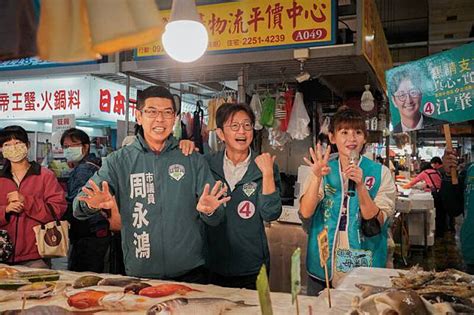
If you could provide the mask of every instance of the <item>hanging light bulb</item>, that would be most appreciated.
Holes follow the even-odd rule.
[[[162,36],[162,41],[164,49],[171,58],[181,62],[192,62],[200,58],[206,50],[208,45],[208,34],[205,26],[201,23],[194,0],[173,0],[171,15],[170,21],[165,25],[165,31]]]
[[[370,111],[374,108],[375,104],[374,103],[374,98],[371,92],[370,91],[370,85],[368,84],[366,85],[365,86],[365,90],[362,95],[361,100],[361,106],[362,110],[369,112]]]

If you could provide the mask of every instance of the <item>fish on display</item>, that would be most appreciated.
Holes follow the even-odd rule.
[[[123,288],[114,286],[93,286],[84,288],[79,289],[75,289],[69,288],[65,290],[64,289],[64,294],[66,297],[70,297],[79,293],[84,292],[93,291],[97,291],[109,293],[123,293]]]
[[[236,308],[251,307],[255,307],[255,305],[250,305],[246,304],[242,301],[235,302],[227,299],[219,298],[176,298],[159,303],[153,306],[147,311],[147,315],[183,315],[187,314],[200,315],[218,315]]]
[[[29,280],[27,281],[33,282],[54,281],[59,280],[60,276],[59,272],[54,270],[36,270],[34,271],[22,271],[15,273],[14,277],[20,279]]]
[[[79,312],[75,311],[70,311],[66,309],[59,306],[51,305],[46,306],[45,304],[40,306],[36,306],[22,310],[21,309],[15,310],[11,310],[0,312],[0,315],[90,315],[95,313],[82,311]]]
[[[184,295],[191,291],[202,292],[202,291],[194,289],[184,285],[170,283],[172,284],[162,284],[154,286],[147,287],[139,291],[139,295],[141,295],[154,298],[168,296],[173,294],[177,294]]]
[[[74,307],[79,309],[83,309],[95,307],[100,307],[99,300],[107,294],[106,292],[90,290],[88,291],[84,291],[71,296],[67,299],[67,302],[69,306]]]
[[[109,278],[103,279],[98,282],[99,287],[100,286],[104,285],[105,286],[113,286],[124,287],[132,283],[136,283],[140,282],[140,279],[136,278],[124,277],[120,277],[116,278]]]
[[[0,279],[3,278],[8,278],[13,276],[20,271],[17,270],[17,269],[9,267],[1,267],[0,270]]]
[[[104,278],[98,276],[90,275],[86,275],[88,276],[83,276],[76,279],[73,284],[73,288],[77,289],[82,288],[93,286],[97,285],[99,281],[100,281]]]
[[[118,293],[111,293],[106,295],[99,300],[99,304],[106,310],[111,311],[115,311],[119,312],[122,311],[147,310],[156,303],[156,300],[145,296],[139,296],[134,294]]]
[[[430,313],[420,296],[413,290],[391,290],[371,295],[361,300],[357,295],[352,302],[353,310],[350,315],[361,314],[387,314],[410,315],[429,315]]]
[[[141,282],[137,283],[132,283],[124,287],[124,293],[136,294],[138,295],[140,291],[141,290],[143,289],[152,286],[149,284],[144,282]]]
[[[56,284],[51,282],[36,282],[31,284],[25,285],[17,289],[17,292],[23,296],[27,298],[32,298],[39,299],[47,297],[52,296],[56,287]]]

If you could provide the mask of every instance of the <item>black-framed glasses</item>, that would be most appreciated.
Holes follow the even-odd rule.
[[[412,98],[415,98],[420,97],[421,93],[422,92],[418,89],[412,89],[407,92],[403,91],[401,91],[394,94],[394,95],[398,100],[403,102],[404,101],[406,100],[408,95]]]
[[[228,127],[233,131],[237,131],[240,129],[241,125],[245,131],[249,131],[253,130],[253,124],[249,121],[245,121],[241,123],[239,123],[235,122],[226,126]]]
[[[174,118],[175,113],[173,109],[158,110],[154,108],[147,108],[149,109],[144,109],[139,111],[143,113],[143,115],[149,118],[156,118],[161,112],[161,115],[164,117],[162,118],[169,119]]]

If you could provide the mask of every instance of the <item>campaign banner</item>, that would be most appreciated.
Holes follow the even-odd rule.
[[[474,51],[474,42],[403,65],[386,71],[386,79],[388,87],[388,98],[390,103],[391,119],[393,130],[396,133],[422,129],[426,127],[449,123],[457,123],[474,119],[473,95],[474,83],[473,59]]]
[[[208,5],[202,5],[197,7],[202,23],[206,26],[209,36],[209,45],[207,51],[224,51],[229,52],[247,50],[260,50],[276,48],[288,48],[293,47],[327,45],[334,44],[336,40],[336,14],[337,4],[335,0],[282,0],[278,1],[268,0],[257,1],[249,0],[241,0]],[[135,59],[157,56],[165,54],[161,41],[138,47],[135,52]],[[169,19],[171,10],[160,11],[164,27]]]

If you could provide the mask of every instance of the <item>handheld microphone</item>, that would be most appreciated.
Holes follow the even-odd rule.
[[[349,197],[354,197],[355,195],[356,189],[356,185],[354,181],[349,179],[348,184],[348,192],[347,192]],[[359,160],[359,153],[354,150],[352,151],[351,152],[349,158],[349,164],[352,165],[357,164]]]

